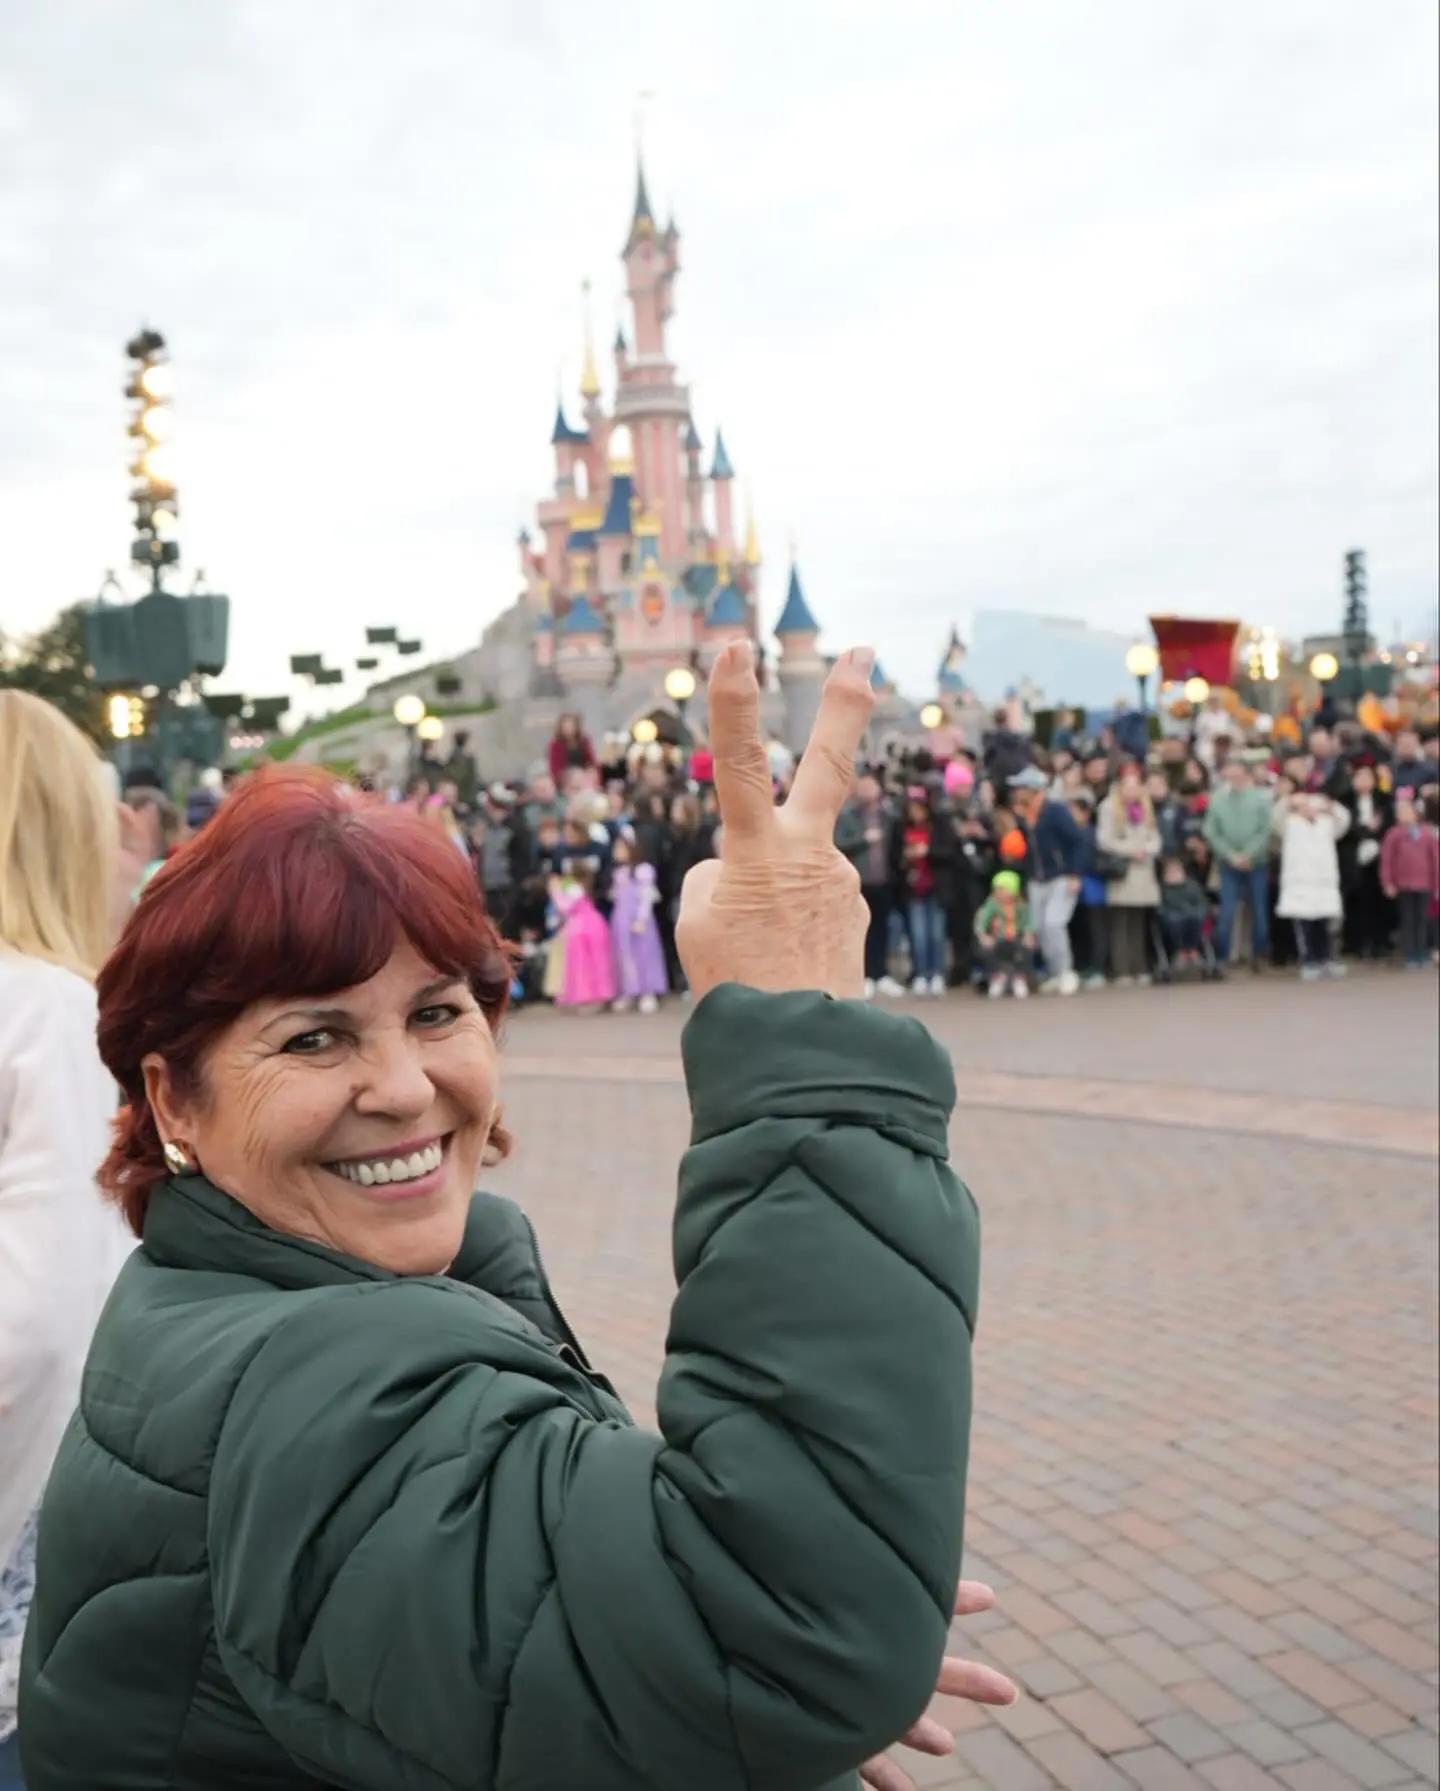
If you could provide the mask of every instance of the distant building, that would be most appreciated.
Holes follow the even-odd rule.
[[[1125,669],[1124,656],[1135,636],[1094,629],[1082,620],[1017,611],[985,609],[973,615],[971,643],[965,661],[965,680],[982,702],[997,703],[1025,688],[1034,707],[1066,706],[1099,711],[1130,700],[1133,681]]]

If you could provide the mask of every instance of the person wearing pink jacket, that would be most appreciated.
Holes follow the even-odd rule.
[[[1382,885],[1386,894],[1397,902],[1402,954],[1407,968],[1422,968],[1426,962],[1428,921],[1431,905],[1440,894],[1440,830],[1423,820],[1414,800],[1402,793],[1395,803],[1395,821],[1382,842],[1380,865]]]

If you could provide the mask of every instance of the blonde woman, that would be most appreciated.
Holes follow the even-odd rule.
[[[20,1634],[29,1600],[34,1513],[78,1392],[80,1370],[100,1308],[129,1245],[115,1215],[97,1196],[94,1175],[107,1150],[117,1093],[98,1056],[93,982],[142,867],[131,848],[122,852],[113,783],[93,747],[61,713],[32,694],[0,689],[0,1465],[0,1791],[19,1784],[13,1740]]]

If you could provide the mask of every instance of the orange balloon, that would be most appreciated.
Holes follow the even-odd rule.
[[[999,841],[999,854],[1002,860],[1008,863],[1015,863],[1025,859],[1027,848],[1026,838],[1022,831],[1017,828],[1009,830]]]

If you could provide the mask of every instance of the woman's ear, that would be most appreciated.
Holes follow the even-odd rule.
[[[143,1057],[141,1066],[147,1100],[155,1117],[161,1140],[183,1143],[190,1106],[181,1100],[176,1082],[166,1061],[156,1052]]]

